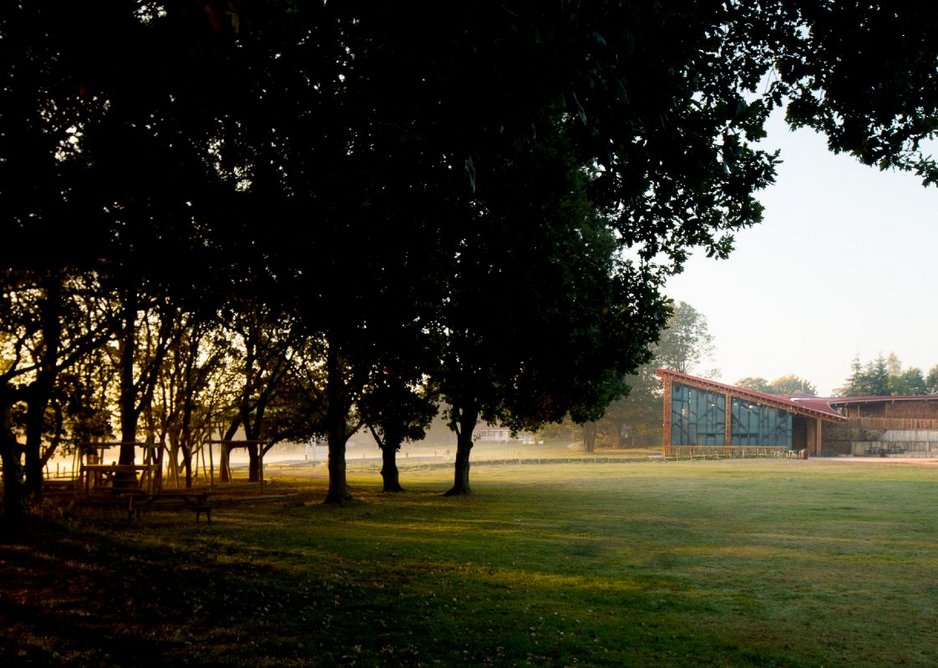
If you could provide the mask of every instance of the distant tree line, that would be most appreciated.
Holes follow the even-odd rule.
[[[798,395],[807,396],[817,396],[816,386],[809,381],[794,374],[787,374],[770,381],[760,377],[748,377],[738,380],[735,384],[740,387],[751,390],[789,397]]]
[[[938,394],[938,365],[934,366],[925,373],[917,367],[904,368],[895,353],[890,353],[885,357],[881,354],[869,362],[862,363],[859,357],[854,358],[851,365],[851,374],[845,381],[844,385],[836,390],[838,396],[901,396],[931,394]]]
[[[856,356],[851,363],[851,375],[845,380],[844,385],[834,391],[835,396],[904,396],[930,394],[938,394],[938,364],[924,373],[921,369],[914,367],[904,368],[896,353],[890,353],[886,356],[878,355],[872,360],[864,363]],[[749,389],[787,396],[817,396],[816,387],[810,382],[791,373],[769,382],[763,378],[744,378],[737,381],[736,385]]]

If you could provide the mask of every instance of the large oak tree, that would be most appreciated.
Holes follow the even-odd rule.
[[[90,11],[80,4],[38,0],[0,8],[0,210],[2,267],[23,272],[97,272],[102,285],[122,286],[148,298],[171,298],[187,310],[235,293],[300,320],[307,335],[323,342],[333,499],[345,499],[344,446],[355,402],[382,361],[380,331],[411,324],[444,334],[437,357],[447,365],[440,377],[463,435],[476,414],[518,425],[553,419],[565,411],[585,420],[622,389],[620,373],[641,363],[665,318],[659,287],[665,274],[680,270],[690,248],[725,257],[735,231],[761,220],[754,192],[772,182],[776,158],[756,146],[771,109],[787,103],[789,123],[814,127],[828,136],[832,150],[850,152],[868,164],[914,170],[929,184],[938,180],[936,165],[918,149],[938,129],[938,17],[933,10],[872,1],[768,0],[761,2],[511,2],[483,7],[470,3],[300,3],[289,0],[108,2]],[[5,468],[17,457],[9,410],[16,400],[1,397]],[[473,318],[506,315],[503,332]],[[457,468],[456,490],[469,484]]]

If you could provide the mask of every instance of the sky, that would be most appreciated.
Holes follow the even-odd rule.
[[[714,345],[714,355],[694,372],[718,369],[717,379],[732,384],[744,377],[774,378],[793,373],[813,383],[821,396],[832,394],[850,376],[852,360],[858,356],[863,363],[894,351],[905,368],[918,366],[924,373],[938,361],[938,187],[925,188],[914,174],[880,170],[862,165],[852,157],[829,153],[824,137],[806,128],[791,132],[778,116],[772,118],[762,147],[782,150],[775,183],[758,195],[765,208],[763,223],[736,234],[735,249],[727,260],[715,260],[698,251],[686,264],[684,272],[670,280],[665,291],[673,300],[687,302],[706,317]]]

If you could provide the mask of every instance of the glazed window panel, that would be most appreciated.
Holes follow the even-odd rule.
[[[792,414],[784,410],[763,405],[742,399],[733,398],[731,412],[732,426],[732,445],[784,446],[790,448],[792,443]]]
[[[725,416],[725,399],[722,394],[710,392],[680,384],[675,382],[672,386],[671,445],[711,445],[720,446],[724,445]]]

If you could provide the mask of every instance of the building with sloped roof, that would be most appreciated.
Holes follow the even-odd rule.
[[[883,396],[837,397],[822,400],[847,418],[846,424],[839,424],[826,430],[821,454],[830,455],[928,457],[938,457],[938,395],[913,395],[909,396]]]
[[[803,396],[788,397],[750,390],[667,369],[656,371],[663,384],[663,439],[666,456],[724,456],[735,457],[780,455],[786,453],[801,453],[813,455],[860,455],[938,457],[938,395],[895,397],[840,397],[826,398]]]
[[[667,369],[659,369],[656,374],[662,379],[664,393],[663,438],[666,456],[763,456],[798,451],[821,453],[825,424],[845,423],[848,419],[824,402],[795,401],[788,398],[729,385]]]

